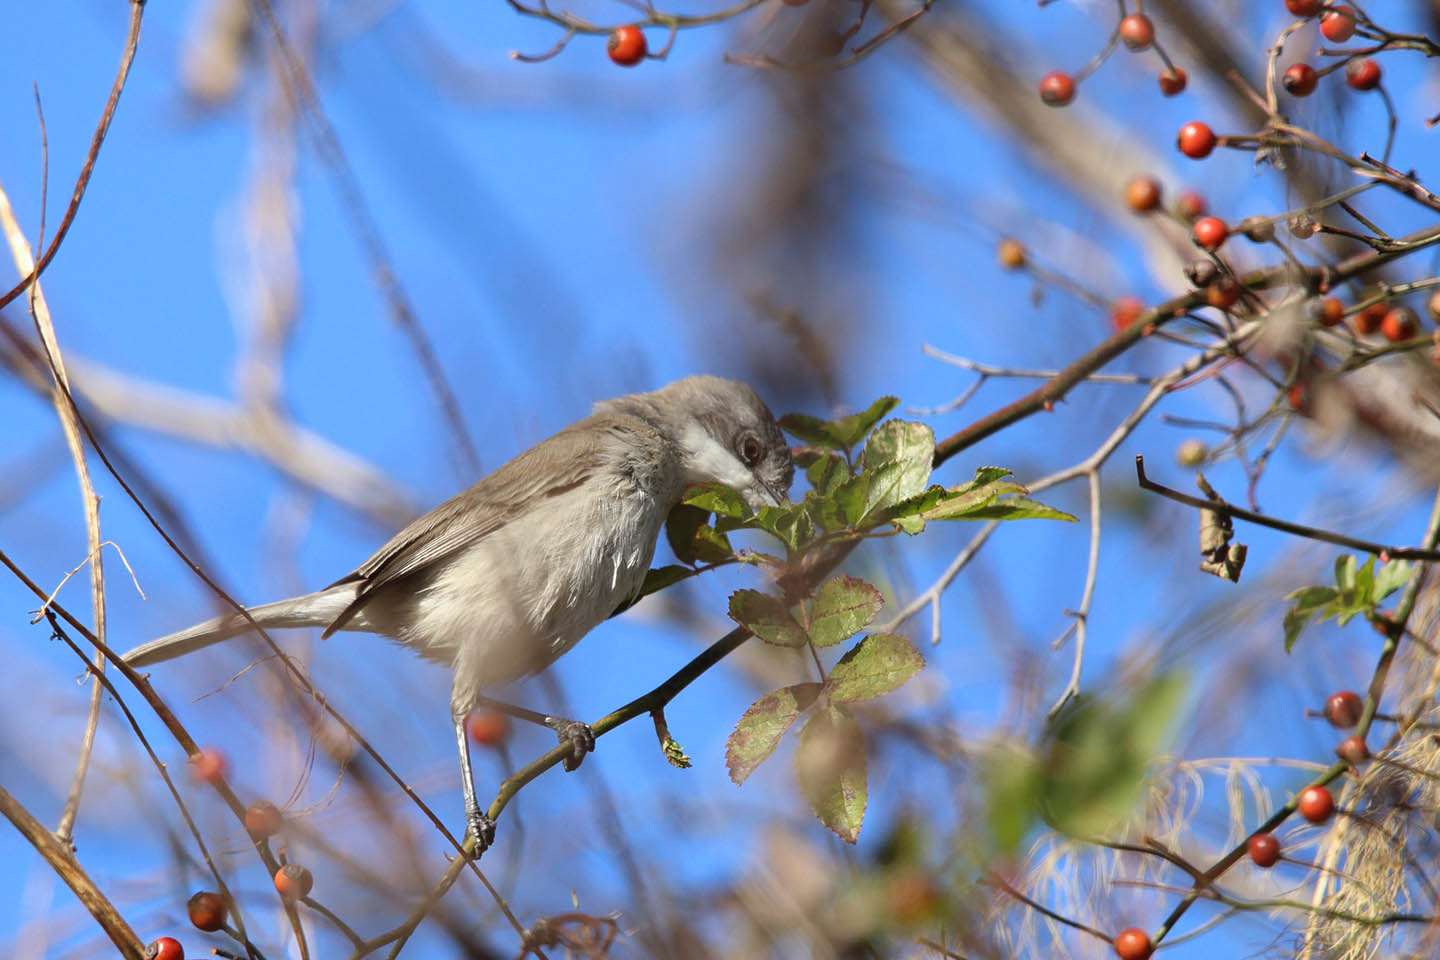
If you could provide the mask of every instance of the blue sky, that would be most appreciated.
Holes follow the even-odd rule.
[[[435,3],[337,15],[315,66],[322,99],[396,269],[443,366],[486,470],[585,413],[593,400],[700,372],[738,374],[747,341],[784,357],[785,341],[747,306],[742,283],[715,268],[717,234],[752,201],[770,151],[789,121],[765,90],[771,78],[720,59],[754,41],[743,30],[795,12],[764,8],[739,25],[685,32],[668,61],[620,71],[603,58],[603,39],[579,37],[554,61],[525,66],[506,54],[552,44],[554,27],[517,17],[505,4]],[[1180,277],[1156,278],[1143,260],[1143,226],[1073,197],[1056,174],[912,65],[913,48],[895,42],[843,77],[865,126],[856,147],[891,158],[905,191],[860,181],[848,236],[821,270],[831,303],[849,304],[864,322],[836,346],[844,410],[893,392],[909,407],[933,407],[961,393],[970,377],[921,353],[926,343],[985,362],[1057,366],[1108,334],[1103,315],[1055,290],[1032,302],[1030,281],[993,267],[996,233],[1012,233],[1112,295],[1159,299],[1183,289]],[[230,399],[247,306],[243,232],[246,182],[256,171],[256,97],[207,116],[190,109],[175,86],[187,9],[150,4],[135,68],[78,219],[44,282],[65,356],[199,394]],[[820,847],[829,842],[796,797],[783,759],[737,790],[723,771],[724,737],[758,689],[742,672],[719,668],[672,705],[669,723],[696,765],[684,774],[664,766],[644,723],[611,734],[579,776],[545,775],[518,808],[543,860],[574,855],[574,874],[519,878],[516,903],[531,916],[568,909],[573,889],[584,907],[606,912],[622,882],[602,841],[555,832],[555,824],[592,822],[600,782],[618,798],[644,857],[680,863],[689,883],[724,877],[756,856],[758,823],[777,814]],[[289,205],[298,225],[298,328],[285,353],[283,400],[294,421],[384,472],[421,508],[463,487],[467,475],[412,353],[378,296],[329,174],[302,140]],[[160,481],[204,546],[211,574],[252,603],[333,582],[392,532],[240,453],[122,427],[115,442]],[[1070,653],[1046,654],[1083,582],[1087,527],[1036,523],[1003,530],[944,600],[945,641],[928,654],[927,682],[966,725],[989,725],[1003,706],[1018,650],[1040,659],[1047,695],[1064,685]],[[1171,504],[1134,512],[1132,456],[1142,452],[1162,483],[1190,487],[1171,455],[1188,432],[1152,420],[1123,446],[1103,473],[1108,515],[1085,681],[1097,688],[1238,589],[1194,572],[1192,518]],[[45,104],[52,231],[77,170],[121,47],[125,5],[88,3],[75,9],[25,3],[7,15],[14,43],[0,63],[0,181],[32,236],[38,222],[41,163],[32,81]],[[443,672],[376,638],[342,635],[313,650],[312,674],[459,829]],[[7,578],[0,581],[0,641],[11,656],[0,690],[13,706],[0,730],[0,783],[49,822],[60,808],[87,695],[72,655],[26,621],[35,601]],[[120,898],[145,936],[184,926],[156,789],[128,784],[136,755],[113,708],[107,712],[79,831],[81,860]],[[9,378],[0,378],[6,439],[0,463],[0,546],[42,583],[56,583],[85,553],[77,492],[49,406]],[[1232,130],[1219,91],[1202,81],[1174,102],[1153,93],[1153,62],[1118,56],[1084,87],[1077,111],[1098,104],[1149,145],[1168,185],[1202,188],[1222,217],[1285,209],[1276,175],[1229,151],[1196,165],[1172,153],[1172,130],[1197,115]],[[1297,432],[1265,475],[1260,498],[1273,512],[1403,543],[1417,536],[1429,501],[1363,444],[1326,447]],[[723,593],[755,578],[727,571],[699,586],[704,621],[687,631],[644,609],[605,625],[563,661],[556,674],[578,716],[593,718],[652,687],[723,630]],[[284,797],[296,780],[290,730],[244,682],[198,702],[244,662],[232,651],[201,664],[155,668],[155,682],[201,739],[227,749],[247,790]],[[106,558],[112,635],[122,649],[210,614],[207,597],[108,477],[99,477],[105,537],[120,545],[148,599],[139,599],[112,553]],[[1316,658],[1296,668],[1255,655],[1276,685],[1203,749],[1324,759],[1328,733],[1298,719],[1301,708],[1370,665],[1368,638],[1320,630]],[[1032,419],[947,463],[936,479],[957,483],[979,464],[1000,463],[1031,479],[1072,463],[1093,448],[1139,396],[1136,386],[1081,386],[1054,414]],[[84,955],[88,921],[17,834],[1,831],[0,940],[21,946],[37,915],[53,919],[53,955]],[[1103,41],[1107,8],[994,4],[996,44],[1020,72],[1079,65]],[[1253,577],[1276,595],[1327,568],[1332,554],[1245,528]],[[902,599],[932,581],[971,532],[947,527],[886,547]],[[1404,167],[1427,159],[1415,61],[1391,56],[1402,119],[1396,154]],[[1375,103],[1333,122],[1318,95],[1308,118],[1346,143],[1369,145],[1384,122]],[[942,437],[1031,386],[993,380],[962,410],[928,419]],[[862,851],[880,835],[909,774],[880,763]],[[430,32],[475,70],[463,97],[433,83]],[[1203,684],[1236,663],[1211,637],[1177,665]],[[1154,373],[1177,362],[1176,348],[1147,344],[1112,368]],[[1219,391],[1204,386],[1165,401],[1166,413],[1213,416]],[[203,824],[235,840],[212,797],[186,785]],[[339,807],[318,811],[315,823],[368,850]],[[1420,223],[1402,205],[1377,200],[1374,212],[1398,233]],[[1083,514],[1083,486],[1070,484],[1044,499]],[[1281,21],[1254,9],[1248,43],[1273,34]],[[1222,464],[1210,476],[1225,491],[1242,489],[1239,470]],[[184,759],[148,718],[146,727],[176,770]],[[88,607],[81,577],[61,597],[78,614]],[[547,744],[526,732],[514,747],[521,761]],[[306,804],[322,800],[330,770],[308,785]],[[538,703],[549,691],[533,681],[517,696]],[[1214,955],[1207,939],[1174,955]],[[239,889],[263,886],[248,862]],[[446,955],[438,935],[415,951]],[[894,708],[926,711],[918,693]],[[1232,927],[1241,944],[1264,929]]]

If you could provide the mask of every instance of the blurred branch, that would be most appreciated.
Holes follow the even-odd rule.
[[[144,0],[130,0],[130,19],[120,64],[69,203],[54,237],[34,268],[16,285],[0,297],[0,309],[10,303],[26,289],[50,263],[73,222],[85,193],[101,147],[116,109],[138,46],[144,4]]]
[[[279,66],[282,85],[291,98],[296,110],[309,120],[309,130],[320,157],[330,173],[369,266],[377,289],[389,306],[391,318],[408,339],[447,422],[452,437],[469,470],[467,483],[481,474],[480,459],[464,423],[460,408],[433,346],[404,289],[345,152],[323,108],[307,67],[290,45],[269,0],[251,0],[264,17]]]
[[[53,835],[0,785],[0,810],[74,893],[110,938],[122,956],[128,960],[145,960],[145,955],[139,938],[75,859],[69,848]]]
[[[220,449],[238,448],[255,456],[298,483],[358,511],[382,526],[400,525],[416,516],[413,500],[393,484],[383,472],[318,435],[284,419],[263,415],[230,402],[133,377],[84,360],[71,360],[76,396],[96,413],[113,422]],[[38,390],[44,389],[37,370],[16,366],[25,383]]]
[[[937,444],[937,458],[948,458],[1028,416],[1060,402],[1069,390],[1125,351],[1151,330],[1206,304],[1204,290],[1189,293],[1153,308],[1088,352],[1050,381],[1018,400],[971,424]],[[1302,282],[1312,287],[1322,282],[1332,285],[1386,263],[1416,249],[1440,243],[1440,228],[1432,226],[1401,238],[1407,246],[1404,250],[1366,251],[1331,267],[1308,267],[1298,274],[1294,264],[1284,264],[1251,273],[1241,278],[1243,286],[1250,289],[1264,289],[1278,284]]]
[[[48,306],[37,276],[29,287],[29,308],[53,381],[50,398],[58,416],[79,484],[85,525],[90,576],[94,632],[103,642],[107,634],[105,595],[99,514],[99,499],[94,490],[76,416],[69,397],[69,380]],[[104,670],[104,658],[97,650],[92,663],[98,677],[92,684],[88,715],[77,756],[71,785],[55,832],[61,842],[70,843],[94,743],[101,700],[100,676]],[[16,269],[22,276],[35,274],[35,265],[29,245],[15,217],[7,194],[0,184],[0,231],[4,232]]]

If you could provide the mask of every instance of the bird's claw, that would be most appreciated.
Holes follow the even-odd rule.
[[[570,747],[570,755],[563,760],[563,767],[568,773],[579,768],[586,754],[594,751],[596,743],[595,734],[588,724],[579,721],[555,719],[548,723],[556,732],[559,743]]]
[[[474,838],[474,847],[470,858],[477,859],[493,844],[496,831],[496,822],[483,812],[478,809],[467,813],[467,838]]]

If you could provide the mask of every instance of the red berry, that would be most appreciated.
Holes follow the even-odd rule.
[[[178,941],[170,937],[161,937],[147,945],[144,956],[147,960],[184,960],[184,949]]]
[[[1353,8],[1347,5],[1342,4],[1334,7],[1321,18],[1320,31],[1329,40],[1336,43],[1342,43],[1350,39],[1354,34],[1356,27]]]
[[[1142,301],[1132,296],[1125,296],[1116,300],[1112,306],[1110,317],[1113,328],[1118,331],[1126,328],[1137,322],[1146,309]]]
[[[1294,97],[1305,97],[1313,93],[1317,86],[1318,77],[1315,71],[1308,63],[1295,63],[1284,71],[1281,81],[1286,91]]]
[[[215,892],[201,891],[193,895],[187,903],[189,919],[194,926],[203,931],[212,932],[220,930],[224,925],[226,914],[226,906],[222,897]]]
[[[1185,69],[1178,67],[1172,67],[1164,70],[1159,74],[1158,81],[1160,89],[1163,95],[1168,97],[1177,95],[1186,88],[1188,78]]]
[[[1149,935],[1137,928],[1129,928],[1114,936],[1113,945],[1117,956],[1124,960],[1148,960],[1154,951]]]
[[[1205,292],[1207,304],[1217,309],[1228,310],[1238,302],[1241,292],[1240,284],[1229,276],[1221,276],[1207,286]]]
[[[1042,78],[1039,89],[1041,99],[1048,105],[1056,107],[1064,106],[1070,103],[1074,98],[1076,91],[1075,83],[1072,77],[1062,71],[1053,71]]]
[[[1380,323],[1380,331],[1385,338],[1391,342],[1398,342],[1415,337],[1419,330],[1419,317],[1413,309],[1404,305],[1398,305],[1386,312]]]
[[[301,899],[308,895],[313,885],[313,877],[307,869],[294,863],[283,865],[274,876],[274,885],[278,893],[287,900],[296,900]]]
[[[1162,195],[1161,185],[1153,178],[1145,176],[1138,176],[1131,179],[1126,185],[1124,192],[1125,200],[1128,206],[1136,212],[1150,212],[1160,207]]]
[[[273,803],[265,800],[261,800],[254,803],[245,810],[244,823],[248,832],[259,837],[269,837],[279,832],[283,825],[283,816]]]
[[[1304,416],[1308,416],[1311,412],[1309,391],[1303,382],[1295,382],[1287,392],[1287,402],[1292,410]]]
[[[1259,833],[1251,836],[1247,842],[1247,852],[1252,861],[1259,866],[1266,868],[1273,866],[1279,859],[1280,850],[1278,842],[1274,836],[1268,833]]]
[[[1133,51],[1141,51],[1149,47],[1154,39],[1154,27],[1152,21],[1143,14],[1132,14],[1124,17],[1120,22],[1118,29],[1119,35],[1127,48]]]
[[[1370,756],[1365,740],[1361,737],[1352,735],[1341,741],[1335,748],[1336,755],[1345,761],[1353,767],[1357,767],[1364,763]]]
[[[1193,227],[1193,235],[1196,243],[1206,250],[1212,252],[1222,245],[1229,235],[1229,231],[1227,225],[1217,217],[1205,216],[1196,221]]]
[[[1329,790],[1322,786],[1311,786],[1304,789],[1299,796],[1297,807],[1300,813],[1305,819],[1313,824],[1321,824],[1328,820],[1334,811],[1334,803],[1333,798]]]
[[[1346,80],[1348,85],[1357,90],[1366,91],[1374,89],[1379,85],[1381,78],[1381,68],[1377,62],[1369,58],[1359,58],[1350,61],[1346,67]]]
[[[1350,728],[1360,721],[1363,711],[1363,700],[1356,692],[1346,690],[1332,694],[1327,700],[1324,707],[1324,716],[1336,728]]]
[[[1357,334],[1364,335],[1369,335],[1379,331],[1384,317],[1388,314],[1390,307],[1389,303],[1382,302],[1368,306],[1352,317],[1352,323]]]
[[[1181,152],[1194,159],[1200,159],[1210,155],[1216,143],[1216,137],[1207,125],[1193,120],[1181,127],[1177,137],[1177,145]]]
[[[643,31],[636,25],[627,25],[616,28],[607,39],[607,52],[611,60],[617,64],[629,67],[637,64],[647,55],[647,43]]]
[[[1182,190],[1177,199],[1177,212],[1185,219],[1192,222],[1205,214],[1207,208],[1207,204],[1202,194],[1193,190]]]
[[[205,748],[190,758],[190,773],[196,780],[213,785],[223,781],[228,769],[228,763],[225,756],[220,750],[213,748]]]
[[[1320,11],[1322,4],[1322,0],[1285,0],[1287,8],[1292,15],[1303,17],[1312,17]]]
[[[1338,325],[1343,321],[1345,314],[1344,304],[1338,299],[1334,297],[1327,297],[1319,302],[1318,317],[1321,324],[1326,327],[1333,327]]]
[[[490,709],[471,714],[467,723],[467,731],[472,741],[483,746],[497,746],[508,737],[510,726],[507,716],[498,710]]]

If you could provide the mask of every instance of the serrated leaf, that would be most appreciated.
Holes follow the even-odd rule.
[[[893,397],[881,397],[864,411],[833,421],[823,421],[817,418],[801,414],[787,414],[779,419],[780,426],[787,432],[806,443],[837,450],[847,450],[860,442],[878,422],[898,404],[898,399]]]
[[[996,466],[981,466],[976,469],[972,483],[977,486],[984,485],[1011,475],[1013,471],[1007,468]]]
[[[842,575],[831,579],[821,586],[811,603],[809,619],[809,637],[816,646],[827,646],[839,643],[851,637],[869,623],[884,605],[883,595],[875,587],[858,578]]]
[[[729,603],[729,615],[765,642],[788,647],[799,647],[805,644],[807,638],[802,626],[793,618],[781,599],[753,590],[740,590],[731,596]]]
[[[863,518],[867,508],[867,496],[871,478],[867,473],[851,478],[838,487],[831,498],[838,509],[843,526],[857,526]]]
[[[821,822],[847,843],[855,843],[862,825],[867,801],[865,745],[857,723],[845,710],[833,705],[813,712],[801,732],[796,754],[796,776],[800,789]]]
[[[861,457],[862,473],[870,478],[866,496],[866,514],[893,506],[925,490],[931,472],[934,453],[934,434],[926,424],[896,420],[891,420],[880,425],[869,437]]]
[[[818,462],[834,455],[829,450],[806,445],[792,448],[792,459],[798,468],[807,469]]]
[[[751,512],[739,495],[729,488],[718,484],[701,484],[690,487],[685,493],[682,503],[690,505],[722,517],[744,518],[750,516]]]
[[[831,425],[835,433],[846,448],[853,447],[866,437],[878,422],[897,406],[899,402],[898,398],[891,396],[883,396],[875,401],[864,411],[833,421]]]
[[[1158,677],[1140,689],[1128,703],[1082,697],[1058,717],[1047,734],[1045,748],[1037,766],[1040,773],[1040,807],[1049,823],[1069,835],[1086,839],[1108,834],[1133,813],[1134,806],[1142,796],[1151,765],[1170,734],[1184,691],[1184,683],[1176,674]]]
[[[1007,521],[1029,519],[1046,519],[1076,522],[1078,518],[1068,513],[1027,498],[1017,497],[1009,499],[1001,499],[958,517],[937,519],[993,520]]]
[[[1392,560],[1382,566],[1376,574],[1374,582],[1374,601],[1379,603],[1405,585],[1411,574],[1411,567],[1409,563],[1403,560]]]
[[[922,493],[903,501],[892,508],[888,516],[897,521],[906,515],[923,522],[938,520],[988,520],[1051,519],[1076,521],[1072,515],[1026,498],[1027,488],[1010,478],[1010,471],[997,467],[978,468],[973,481],[948,488],[932,487]]]
[[[813,704],[822,685],[818,683],[802,683],[777,690],[759,699],[745,711],[726,743],[726,764],[733,782],[740,784],[772,754],[785,734],[799,717]]]
[[[1301,632],[1319,613],[1325,607],[1338,596],[1338,592],[1331,588],[1320,586],[1312,586],[1294,591],[1285,598],[1293,603],[1285,615],[1283,625],[1285,636],[1284,647],[1287,654],[1291,651]]]
[[[850,702],[872,699],[896,690],[923,668],[925,659],[908,639],[894,634],[872,634],[857,644],[838,661],[827,678],[826,689],[831,700],[837,702]]]
[[[826,454],[809,465],[806,473],[807,479],[816,493],[823,496],[830,495],[851,476],[848,465],[842,457],[834,454]]]

